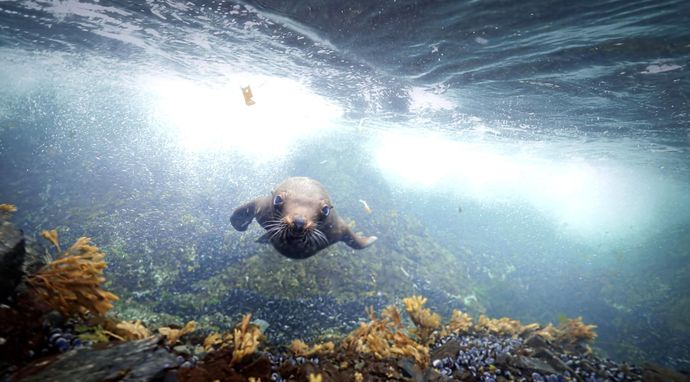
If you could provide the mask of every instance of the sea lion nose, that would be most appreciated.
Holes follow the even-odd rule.
[[[304,217],[300,216],[296,216],[293,220],[293,224],[296,230],[302,230],[304,226],[305,222],[305,221]]]

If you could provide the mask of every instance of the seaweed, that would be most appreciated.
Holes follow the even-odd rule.
[[[333,342],[328,342],[320,344],[316,344],[311,347],[304,342],[297,339],[293,340],[290,346],[290,351],[296,356],[308,357],[319,353],[328,353],[333,352],[335,346]]]
[[[439,315],[427,308],[423,308],[423,305],[428,301],[424,297],[413,295],[412,297],[404,298],[403,301],[406,310],[412,321],[416,325],[415,333],[422,343],[427,344],[433,341],[432,334],[440,325],[441,319]]]
[[[476,330],[483,332],[506,336],[517,336],[525,331],[534,329],[538,327],[538,325],[532,324],[526,326],[522,325],[520,321],[511,319],[507,317],[505,317],[498,319],[489,318],[485,315],[481,315],[475,327]]]
[[[68,249],[64,253],[60,249],[57,232],[53,230],[41,233],[57,248],[59,257],[43,267],[36,273],[27,277],[27,283],[34,292],[51,306],[67,317],[75,315],[84,316],[89,313],[102,317],[112,308],[112,302],[119,300],[116,295],[102,289],[102,284],[106,281],[103,272],[107,265],[104,259],[105,254],[97,247],[90,244],[90,238],[81,237]]]
[[[378,319],[372,307],[368,311],[371,321],[359,323],[361,325],[346,336],[341,345],[347,351],[373,355],[379,359],[396,356],[413,358],[421,367],[426,367],[429,363],[429,351],[428,347],[418,343],[402,332],[402,327],[399,320],[399,313],[394,313],[395,307],[389,307],[385,309],[386,314]]]
[[[584,342],[590,342],[596,339],[597,335],[594,329],[598,326],[594,325],[588,325],[584,324],[582,316],[575,318],[566,320],[559,325],[558,330],[557,340],[573,344]]]
[[[230,364],[233,365],[239,364],[246,356],[253,354],[256,350],[262,337],[262,335],[258,327],[254,325],[250,325],[251,314],[244,315],[241,323],[233,332],[234,348]]]
[[[451,320],[446,326],[446,331],[451,333],[460,334],[468,331],[472,326],[472,318],[468,314],[461,311],[455,308],[452,313]]]
[[[4,204],[0,204],[0,219],[1,219],[5,220],[10,218],[12,214],[13,213],[17,211],[17,209],[15,205],[10,204],[6,204],[2,203]]]
[[[172,346],[178,342],[180,338],[186,334],[193,332],[196,328],[196,321],[188,321],[183,328],[179,329],[175,329],[168,327],[162,327],[157,330],[161,335],[165,336],[168,344]]]

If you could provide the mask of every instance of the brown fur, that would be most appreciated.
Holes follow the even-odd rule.
[[[239,231],[245,231],[254,218],[264,228],[268,231],[259,241],[269,242],[282,254],[293,259],[302,259],[310,257],[334,243],[342,241],[354,249],[363,249],[374,243],[378,239],[374,236],[366,237],[354,233],[346,223],[337,214],[325,189],[318,181],[305,177],[292,177],[277,186],[270,196],[260,197],[235,209],[231,217],[231,222],[234,228]],[[282,204],[274,207],[274,199],[278,194],[282,199]],[[327,216],[323,215],[322,210],[324,206],[328,206],[330,210]],[[303,222],[301,230],[299,226],[299,221]]]

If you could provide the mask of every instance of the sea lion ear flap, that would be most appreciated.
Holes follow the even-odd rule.
[[[249,225],[255,217],[256,209],[256,205],[255,201],[251,201],[242,205],[234,210],[231,216],[231,223],[234,228],[238,231],[246,231]]]

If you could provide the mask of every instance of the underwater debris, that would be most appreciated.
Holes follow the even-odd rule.
[[[364,211],[368,214],[371,214],[372,212],[372,210],[368,204],[365,200],[360,199],[359,201],[363,206]]]
[[[112,307],[112,302],[120,299],[114,294],[103,290],[101,286],[106,281],[103,272],[107,265],[104,259],[105,254],[97,247],[89,244],[91,238],[81,237],[68,249],[57,258],[46,265],[37,272],[27,278],[27,283],[36,294],[50,305],[67,317],[74,315],[82,316],[89,312],[102,318]],[[58,233],[54,230],[41,233],[59,250]]]
[[[403,299],[403,303],[405,304],[405,308],[416,328],[414,332],[419,339],[425,344],[427,344],[432,341],[432,332],[440,326],[441,320],[440,316],[427,308],[423,308],[423,305],[428,301],[424,297],[413,295],[414,296]]]
[[[304,342],[298,339],[292,341],[289,350],[296,356],[308,357],[318,353],[329,353],[334,351],[335,347],[333,342],[328,342],[320,344],[316,344],[311,347]]]
[[[250,325],[251,313],[244,315],[241,323],[238,328],[234,328],[234,348],[230,365],[235,365],[241,362],[243,358],[254,353],[258,347],[262,334],[258,327]]]
[[[253,94],[251,89],[249,85],[245,87],[241,87],[245,103],[248,106],[254,105],[256,101],[252,100]]]
[[[457,309],[453,309],[452,316],[450,322],[446,326],[446,331],[451,333],[460,334],[468,331],[472,326],[472,318],[468,314],[461,311]]]
[[[177,343],[181,337],[185,335],[194,331],[197,325],[195,321],[188,321],[183,328],[179,329],[175,329],[168,327],[162,327],[157,330],[162,335],[166,337],[167,344],[171,346]]]

